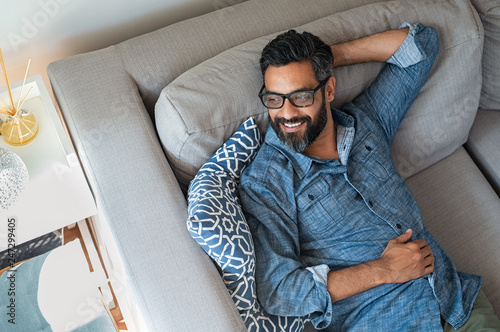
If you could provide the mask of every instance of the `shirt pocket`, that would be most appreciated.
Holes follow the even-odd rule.
[[[353,160],[371,174],[377,178],[383,180],[387,179],[389,172],[387,167],[381,162],[386,157],[380,155],[380,149],[378,140],[376,135],[372,133],[369,133],[362,139],[356,145],[351,152],[351,156]]]
[[[306,187],[297,197],[297,208],[300,228],[303,236],[312,235],[312,236],[324,233],[326,228],[341,220],[344,215],[344,206],[339,205],[334,208],[325,209],[324,206],[329,204],[331,205],[331,198],[332,192],[329,184],[324,178],[320,178]]]

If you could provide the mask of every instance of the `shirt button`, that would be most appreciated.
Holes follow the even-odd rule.
[[[315,195],[309,194],[308,193],[308,197],[310,200],[314,200],[315,197],[313,196]]]
[[[369,200],[371,201],[368,201],[369,206],[371,207],[375,206],[374,205],[373,201]]]
[[[396,226],[398,229],[402,229],[402,225],[398,223],[397,222]]]

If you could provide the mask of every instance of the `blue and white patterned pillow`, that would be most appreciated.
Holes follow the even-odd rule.
[[[254,273],[255,269],[255,259],[253,243],[250,231],[240,205],[238,194],[239,179],[242,172],[252,161],[260,148],[261,135],[254,119],[251,118],[244,122],[228,141],[204,164],[190,184],[188,195],[188,208],[189,216],[187,224],[188,229],[193,237],[216,263],[221,272],[223,280],[246,326],[249,331],[284,331],[297,332],[302,331],[309,318],[280,317],[267,314],[256,299],[256,294]]]

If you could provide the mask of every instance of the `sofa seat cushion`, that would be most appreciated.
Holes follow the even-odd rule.
[[[229,140],[223,144],[209,160],[201,168],[189,186],[188,205],[189,215],[187,225],[189,231],[193,237],[213,260],[221,273],[222,278],[246,326],[249,331],[292,331],[297,332],[302,331],[309,319],[297,317],[280,317],[267,314],[261,307],[256,298],[255,279],[255,258],[253,242],[249,228],[241,208],[238,193],[239,178],[242,172],[254,158],[260,146],[260,132],[252,117],[242,124]]]
[[[296,28],[299,31],[309,31],[319,36],[329,45],[361,37],[376,32],[398,27],[405,21],[412,23],[420,22],[435,27],[440,39],[440,49],[434,66],[427,81],[396,134],[393,146],[393,154],[397,168],[405,179],[448,155],[465,142],[478,106],[481,87],[481,66],[482,32],[480,20],[469,2],[464,0],[449,0],[443,1],[423,0],[418,2],[392,1],[371,4],[328,16]],[[185,72],[163,89],[155,109],[157,129],[165,152],[181,186],[184,190],[201,166],[236,129],[243,120],[251,116],[255,117],[262,132],[267,126],[268,120],[267,111],[260,103],[257,94],[262,84],[262,79],[258,63],[262,48],[277,34],[273,34],[247,42],[222,53]],[[381,62],[336,68],[337,90],[333,106],[339,107],[363,91],[376,76],[382,67]]]
[[[482,288],[495,309],[496,314],[500,315],[500,255],[496,254],[500,252],[500,200],[494,191],[463,147],[460,147],[457,151],[436,164],[409,178],[406,182],[416,199],[422,214],[424,224],[451,257],[459,271],[480,275],[484,278]]]
[[[479,110],[471,130],[468,142],[465,146],[467,150],[495,190],[500,196],[500,151],[499,147],[500,139],[500,112],[498,111]]]

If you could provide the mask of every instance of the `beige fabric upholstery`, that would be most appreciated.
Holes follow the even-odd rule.
[[[463,148],[459,149],[447,158],[408,179],[407,183],[415,197],[421,210],[424,224],[452,258],[459,271],[483,275],[483,289],[496,310],[496,314],[500,315],[500,254],[500,240],[500,227],[500,200],[475,164]]]
[[[297,30],[313,32],[330,45],[376,32],[398,27],[405,21],[430,25],[437,29],[440,40],[440,49],[434,66],[427,81],[397,133],[393,145],[394,158],[399,171],[403,177],[408,177],[448,155],[465,142],[479,103],[481,77],[480,57],[474,57],[482,50],[482,32],[478,18],[470,4],[464,1],[440,1],[422,0],[409,2],[384,2],[372,4],[329,16],[296,28]],[[199,168],[248,116],[255,116],[263,131],[267,126],[267,110],[260,104],[257,94],[262,84],[262,80],[258,62],[261,50],[276,33],[243,44],[222,53],[183,73],[162,91],[155,110],[157,128],[165,151],[184,191]],[[363,91],[374,78],[383,64],[369,63],[361,65],[340,68],[336,70],[337,88],[334,106],[338,107]]]

